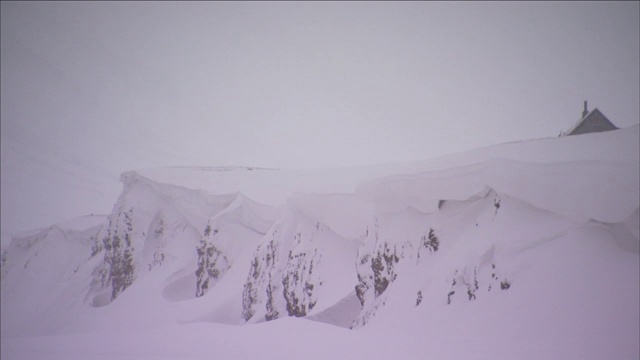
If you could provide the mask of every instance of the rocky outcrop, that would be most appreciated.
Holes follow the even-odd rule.
[[[348,243],[323,224],[299,214],[295,217],[287,218],[276,224],[255,251],[244,287],[242,298],[243,305],[242,316],[245,321],[273,320],[283,316],[302,317],[309,315],[321,300],[318,294],[321,288],[326,285],[321,276],[328,271],[325,265],[325,249],[330,246],[343,246]]]
[[[270,241],[264,245],[260,245],[257,249],[250,266],[249,274],[245,283],[242,298],[243,305],[242,316],[246,322],[250,320],[256,312],[258,307],[263,300],[263,296],[266,295],[265,309],[266,309],[265,320],[272,320],[278,318],[279,314],[274,305],[274,293],[273,288],[278,286],[273,283],[273,279],[276,275],[276,266],[278,254],[278,246],[275,240],[278,233],[274,230]]]
[[[214,287],[232,266],[236,258],[243,253],[254,252],[262,239],[273,223],[273,211],[271,207],[256,203],[240,194],[236,194],[234,198],[227,207],[209,219],[202,236],[196,247],[197,258],[196,283],[196,297],[204,296],[208,291]],[[246,262],[240,266],[247,266]]]
[[[100,280],[102,287],[110,289],[111,293],[110,297],[112,301],[122,292],[134,282],[136,275],[136,267],[134,263],[134,256],[135,248],[132,242],[133,225],[132,220],[133,209],[129,209],[128,211],[119,213],[118,217],[114,221],[110,221],[105,237],[102,240],[102,247],[104,250],[104,258],[99,271]]]
[[[439,248],[440,243],[438,238],[435,234],[434,230],[430,227],[428,235],[423,235],[421,239],[421,245],[418,251],[418,259],[420,259],[421,253],[423,250],[427,250],[431,253],[437,252]]]
[[[396,280],[397,276],[395,266],[401,260],[395,245],[390,245],[386,242],[380,239],[378,219],[374,219],[372,229],[367,229],[365,241],[363,243],[358,252],[358,259],[356,264],[358,284],[355,287],[356,294],[363,308],[363,310],[354,323],[356,327],[366,324],[369,317],[374,313],[376,309],[383,301],[381,297],[392,283]]]
[[[366,236],[358,251],[356,265],[358,282],[355,288],[355,293],[361,305],[361,311],[350,326],[354,328],[365,326],[381,307],[385,305],[389,292],[400,275],[399,267],[413,267],[427,262],[427,255],[434,255],[440,248],[440,240],[432,227],[425,227],[424,222],[429,215],[419,213],[415,211],[406,211],[389,216],[389,214],[380,214],[374,218],[366,231]],[[408,218],[415,222],[411,231],[407,231],[404,237],[398,237],[395,232],[396,222],[406,222]],[[420,305],[424,296],[418,289],[414,306]],[[403,269],[411,272],[416,270]]]
[[[121,180],[124,184],[124,188],[108,220],[108,225],[99,233],[91,250],[91,256],[102,259],[94,272],[94,278],[87,296],[86,301],[93,306],[104,306],[117,298],[140,278],[171,263],[178,267],[176,271],[195,262],[196,253],[216,255],[217,251],[206,246],[196,249],[203,236],[197,229],[202,218],[206,219],[227,208],[235,195],[223,195],[211,196],[177,186],[155,183],[134,172],[122,174]],[[208,261],[204,261],[204,266],[213,272]],[[191,248],[191,253],[185,257],[185,250]]]
[[[196,248],[198,259],[196,274],[196,297],[203,296],[224,274],[230,268],[230,262],[220,249],[215,244],[215,237],[218,233],[218,229],[212,229],[209,223],[204,232],[204,237],[200,240],[199,244]]]
[[[321,257],[317,248],[311,253],[300,253],[293,255],[293,251],[289,252],[288,260],[283,279],[283,293],[286,303],[286,308],[288,316],[302,317],[307,315],[307,311],[312,310],[316,304],[317,300],[317,295],[313,292],[314,288],[318,283],[314,278],[314,265],[320,261]]]

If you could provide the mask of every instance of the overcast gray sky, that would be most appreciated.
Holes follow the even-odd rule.
[[[271,167],[332,167],[427,159],[435,156],[510,141],[553,136],[576,123],[586,99],[620,128],[640,122],[640,39],[639,2],[468,2],[281,2],[1,2],[1,67],[2,223],[3,243],[8,233],[91,212],[108,213],[120,189],[119,174],[130,169],[178,165],[245,165]]]

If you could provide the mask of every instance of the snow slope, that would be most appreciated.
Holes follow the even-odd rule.
[[[192,359],[398,359],[446,358],[451,359],[637,359],[640,355],[640,176],[640,126],[634,126],[612,132],[510,143],[420,162],[345,169],[284,170],[248,168],[178,168],[148,169],[122,174],[123,190],[109,217],[87,217],[16,236],[2,260],[2,359],[144,359],[149,358]]]

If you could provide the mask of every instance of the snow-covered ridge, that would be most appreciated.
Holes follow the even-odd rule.
[[[619,163],[599,161],[578,161],[547,164],[527,163],[503,159],[496,159],[482,163],[444,170],[426,172],[412,175],[394,176],[366,183],[360,186],[356,194],[379,205],[379,210],[394,211],[402,210],[407,207],[413,207],[424,212],[435,212],[443,200],[466,200],[481,192],[488,186],[499,193],[523,200],[539,208],[564,216],[577,222],[585,222],[590,219],[613,223],[622,221],[638,209],[638,199],[640,195],[640,168],[631,166],[627,163]]]
[[[305,169],[268,169],[268,171],[242,171],[245,167],[237,167],[238,171],[221,171],[215,167],[179,167],[140,169],[135,172],[157,183],[178,185],[186,188],[203,190],[210,194],[222,194],[240,192],[258,202],[271,205],[281,205],[294,193],[353,193],[360,183],[392,175],[424,173],[428,171],[443,170],[487,162],[497,159],[512,160],[522,162],[547,164],[587,160],[626,163],[634,164],[638,162],[640,125],[636,125],[613,131],[565,137],[537,139],[501,144],[416,162],[405,162],[347,168]]]
[[[532,334],[544,334],[537,346],[545,347],[547,323],[526,318],[515,310],[527,307],[569,315],[549,320],[561,331],[547,336],[569,340],[576,320],[588,332],[590,351],[571,353],[570,341],[562,354],[607,358],[638,353],[632,346],[640,331],[633,319],[637,319],[640,205],[640,126],[603,133],[511,143],[422,162],[340,169],[286,170],[235,167],[146,169],[122,173],[123,190],[108,217],[88,216],[17,236],[2,260],[2,335],[43,335],[128,328],[140,330],[198,322],[241,325],[259,332],[266,321],[300,317],[345,328],[361,329],[362,339],[353,341],[368,355],[384,351],[390,329],[400,329],[411,336],[441,330],[452,338],[469,322],[475,334],[485,334],[474,319],[496,319],[505,324],[526,321],[535,325],[517,329],[515,341],[531,341]],[[625,335],[614,337],[608,327],[585,320],[585,314],[615,323]],[[504,326],[487,333],[485,341],[504,335]],[[510,353],[502,358],[521,358],[522,353]],[[617,352],[595,351],[600,348],[621,349]],[[371,345],[366,333],[379,340]],[[575,297],[580,297],[581,307],[575,307]],[[604,314],[612,306],[617,312]]]

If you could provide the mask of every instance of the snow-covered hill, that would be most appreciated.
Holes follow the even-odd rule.
[[[505,144],[420,162],[342,169],[285,170],[252,168],[169,168],[141,170],[122,174],[123,190],[108,217],[88,216],[16,236],[2,258],[2,359],[158,358],[275,359],[390,359],[457,358],[528,359],[637,359],[640,355],[640,230],[640,125],[610,132]]]

